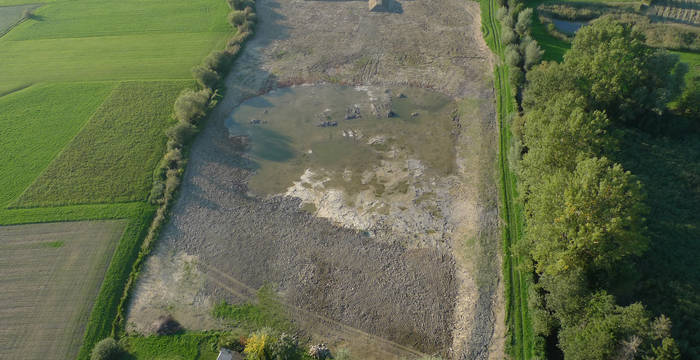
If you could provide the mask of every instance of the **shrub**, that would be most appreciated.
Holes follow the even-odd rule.
[[[298,348],[298,344],[297,340],[288,334],[282,333],[276,341],[271,345],[270,350],[271,359],[276,360],[295,360],[300,358]]]
[[[319,360],[330,359],[332,358],[330,351],[326,345],[324,344],[320,344],[316,345],[312,345],[309,350],[309,356],[310,356],[315,359]]]
[[[247,354],[246,359],[251,360],[267,360],[270,358],[272,345],[275,340],[271,328],[264,328],[251,334],[246,343],[244,351]]]
[[[215,88],[220,78],[218,74],[213,70],[205,66],[199,65],[194,67],[191,71],[194,78],[202,88],[209,89]]]
[[[521,65],[522,61],[522,57],[517,47],[512,44],[511,44],[506,47],[505,54],[506,63],[510,66],[513,67],[518,67]]]
[[[240,10],[235,10],[228,14],[228,20],[231,25],[235,27],[242,25],[246,20],[246,15],[244,11]]]
[[[218,345],[221,348],[226,348],[240,353],[244,351],[246,343],[246,338],[239,336],[234,335],[236,334],[229,334],[219,338]]]
[[[119,344],[114,339],[110,337],[102,340],[96,344],[91,353],[90,360],[114,360],[118,359],[123,352],[123,350]]]
[[[218,73],[224,72],[229,65],[231,56],[230,52],[224,51],[213,51],[204,59],[203,64],[204,66]]]
[[[529,32],[530,27],[532,20],[533,12],[532,8],[527,8],[519,12],[515,26],[516,32],[522,36]]]
[[[503,7],[499,7],[496,13],[497,20],[500,22],[503,22],[505,18],[509,15],[507,9]]]
[[[228,0],[227,2],[232,9],[238,10],[242,10],[250,6],[254,6],[255,2],[252,0]]]
[[[179,122],[187,124],[196,124],[206,113],[208,101],[211,96],[211,91],[207,89],[196,91],[188,89],[180,94],[176,100],[174,106],[175,117]]]
[[[22,18],[25,19],[33,19],[35,18],[35,14],[34,14],[33,10],[29,9],[25,9],[22,14]]]
[[[541,61],[543,53],[543,51],[535,40],[531,40],[525,47],[524,56],[525,68],[528,70]]]
[[[196,129],[190,124],[180,122],[172,127],[166,130],[166,136],[171,139],[178,144],[182,145],[194,134]]]
[[[515,32],[509,27],[503,26],[501,34],[501,39],[505,45],[512,44],[517,40]]]
[[[509,74],[509,78],[513,91],[517,93],[517,89],[519,89],[524,83],[525,79],[525,75],[523,71],[518,67],[510,67]]]

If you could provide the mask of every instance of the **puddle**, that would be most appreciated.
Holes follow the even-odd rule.
[[[560,31],[568,35],[574,35],[579,29],[587,24],[587,22],[572,21],[556,19],[551,19],[556,28]]]
[[[248,155],[257,171],[249,182],[250,191],[259,195],[283,193],[309,169],[328,185],[352,193],[365,189],[372,183],[367,174],[383,164],[385,160],[402,161],[410,166],[412,160],[420,162],[425,173],[434,176],[445,176],[453,171],[455,159],[453,141],[454,123],[452,119],[457,105],[448,96],[418,88],[405,88],[389,89],[369,87],[347,87],[332,85],[315,86],[299,86],[275,90],[265,95],[249,99],[236,108],[226,122],[231,137],[246,137],[248,144]]]

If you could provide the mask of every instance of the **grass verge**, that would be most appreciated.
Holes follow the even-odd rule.
[[[497,5],[495,0],[481,0],[482,25],[486,42],[501,61],[495,68],[494,77],[497,105],[497,113],[499,125],[499,153],[498,160],[500,173],[501,203],[501,212],[504,222],[504,227],[502,231],[503,241],[503,271],[506,294],[506,323],[508,331],[506,350],[512,359],[529,359],[533,357],[534,338],[529,314],[527,297],[529,282],[529,275],[521,273],[519,255],[513,251],[513,245],[521,239],[523,226],[522,207],[517,201],[516,178],[515,174],[511,171],[507,157],[510,147],[511,136],[509,118],[516,110],[515,100],[508,79],[508,67],[503,63],[504,51],[500,38],[500,25],[496,19],[496,13]]]
[[[221,334],[217,333],[193,333],[195,332],[165,336],[151,336],[147,337],[137,336],[130,336],[123,338],[124,349],[129,353],[122,355],[121,360],[171,359],[184,360],[215,360],[218,355],[218,348],[217,343]]]

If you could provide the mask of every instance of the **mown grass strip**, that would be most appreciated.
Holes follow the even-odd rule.
[[[497,65],[494,72],[499,128],[499,161],[502,214],[505,226],[503,230],[504,279],[506,292],[506,319],[510,341],[506,348],[510,356],[515,359],[532,359],[533,345],[533,332],[528,310],[527,295],[528,282],[519,269],[519,259],[512,249],[513,244],[521,239],[522,231],[522,208],[517,204],[516,177],[510,170],[507,156],[510,145],[510,139],[509,116],[516,111],[516,105],[508,78],[508,66],[502,63]],[[502,61],[504,57],[504,48],[501,43],[500,36],[500,27],[495,15],[497,6],[495,0],[481,0],[481,6],[483,27],[486,42]]]
[[[138,217],[144,207],[152,207],[142,202],[130,202],[132,203],[80,205],[55,207],[46,207],[15,209],[4,209],[0,210],[0,226],[35,223],[54,222],[92,220],[119,219],[130,219]]]
[[[152,172],[164,152],[166,140],[164,130],[174,122],[171,117],[171,109],[176,97],[182,89],[193,85],[191,81],[153,81],[149,82],[123,82],[117,86],[93,115],[90,120],[31,186],[24,192],[13,206],[20,207],[51,206],[57,205],[138,201],[146,200],[152,181]]]

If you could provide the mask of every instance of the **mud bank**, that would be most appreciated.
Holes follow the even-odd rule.
[[[452,0],[438,2],[423,0],[397,2],[400,11],[368,13],[365,2],[258,0],[259,32],[245,48],[227,79],[227,92],[194,144],[178,201],[151,258],[147,262],[130,306],[129,329],[145,332],[154,318],[168,311],[190,329],[205,329],[223,326],[209,316],[211,306],[219,300],[247,301],[255,289],[268,281],[276,284],[295,321],[313,337],[346,348],[361,359],[416,358],[423,352],[458,359],[502,358],[503,331],[496,319],[503,314],[499,296],[500,267],[495,163],[496,135],[490,56],[481,36],[478,3]],[[354,192],[328,181],[318,187],[322,166],[280,182],[284,191],[272,191],[254,178],[264,173],[241,142],[225,125],[235,107],[250,98],[286,85],[328,83],[382,88],[417,87],[436,90],[454,101],[455,110],[448,133],[426,139],[453,156],[451,170],[442,173],[417,171],[424,167],[436,167],[437,160],[421,159],[396,149],[396,164],[384,161],[371,169],[377,179],[388,170],[417,179],[407,185],[385,181],[384,189],[396,189],[392,194],[377,191],[379,182],[365,181],[366,189]],[[364,190],[373,200],[387,196],[388,210],[365,211],[362,201],[342,199],[346,210],[359,216],[338,216],[332,197],[362,196]],[[428,192],[429,206],[415,199]],[[377,133],[363,140],[379,139]],[[342,178],[344,170],[333,173]],[[421,221],[428,212],[430,221]]]

